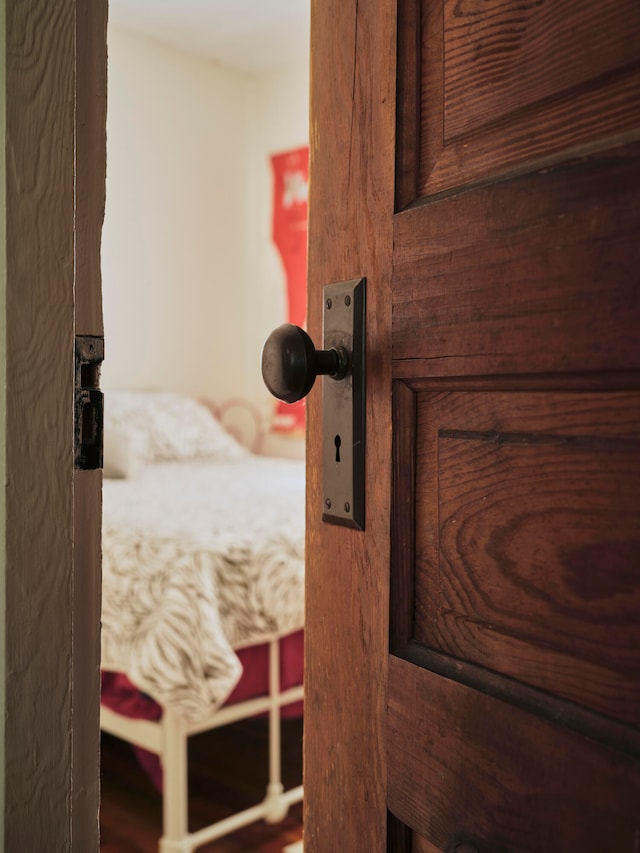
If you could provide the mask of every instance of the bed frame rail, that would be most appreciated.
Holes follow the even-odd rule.
[[[162,718],[157,721],[138,720],[125,717],[103,706],[101,710],[101,727],[103,731],[158,754],[163,766],[163,834],[159,844],[159,853],[191,853],[198,847],[261,819],[271,823],[277,823],[284,819],[291,805],[302,800],[304,789],[300,786],[284,791],[281,779],[281,708],[303,699],[303,685],[280,692],[280,661],[279,638],[269,640],[269,695],[223,707],[208,717],[194,722],[185,721],[170,709],[164,709]],[[213,823],[194,833],[188,833],[188,787],[187,740],[190,736],[265,712],[269,714],[269,779],[264,800],[254,806]]]

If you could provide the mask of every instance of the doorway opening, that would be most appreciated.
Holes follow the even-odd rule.
[[[131,683],[131,714],[139,723],[120,728],[104,689],[102,773],[102,849],[115,850],[126,842],[141,850],[156,850],[159,838],[182,839],[187,829],[199,844],[201,827],[249,807],[257,787],[270,802],[267,820],[237,830],[232,839],[252,850],[276,838],[289,846],[302,838],[300,791],[281,802],[278,786],[296,792],[301,780],[301,609],[304,581],[304,435],[300,418],[276,429],[275,403],[263,386],[259,368],[262,343],[273,327],[289,319],[293,299],[287,287],[287,246],[276,242],[275,215],[306,206],[307,166],[300,178],[301,155],[308,143],[308,4],[208,3],[205,21],[176,0],[174,21],[168,2],[159,11],[134,0],[114,0],[110,3],[106,211],[102,255],[106,355],[101,377],[105,396],[105,464],[103,546],[103,672],[108,673],[110,696]],[[152,748],[158,733],[154,707],[135,704],[151,696],[165,719],[187,715],[189,738],[177,722],[177,757],[164,755],[164,813],[159,762]],[[268,761],[269,745],[278,737],[273,717],[234,721],[234,701],[255,702],[254,714],[282,705],[282,759]],[[179,776],[190,774],[190,823],[173,803],[181,798]],[[206,472],[212,462],[225,469],[215,510]],[[257,667],[268,682],[239,695],[246,675]],[[243,486],[240,472],[256,461],[259,472],[250,486]],[[258,589],[248,587],[246,577],[259,565],[265,566]],[[224,727],[208,731],[219,706],[225,706]],[[145,540],[137,507],[156,538]],[[189,673],[181,687],[175,664],[178,659]],[[135,759],[129,745],[115,734],[147,750]],[[277,512],[291,519],[286,537]],[[290,237],[300,240],[300,216]],[[177,487],[185,472],[195,479]],[[217,530],[210,516],[225,518]],[[143,557],[134,568],[132,553]]]

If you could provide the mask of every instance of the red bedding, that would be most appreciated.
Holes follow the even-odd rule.
[[[159,720],[162,715],[162,707],[148,696],[140,692],[123,673],[103,671],[101,675],[102,681],[101,703],[115,712],[136,719]],[[229,705],[268,694],[268,666],[269,648],[268,643],[241,649],[236,652],[243,668],[243,673],[238,683],[224,704]],[[280,686],[281,692],[303,683],[303,629],[280,639]],[[162,791],[162,771],[158,756],[140,748],[134,747],[138,760],[158,789]],[[282,717],[290,718],[301,717],[303,712],[303,702],[296,702],[281,709]]]

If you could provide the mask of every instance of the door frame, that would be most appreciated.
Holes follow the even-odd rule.
[[[4,849],[98,850],[99,606],[100,472],[73,472],[75,335],[102,336],[99,266],[100,236],[104,206],[106,83],[106,0],[8,0],[4,7],[6,222],[6,363],[5,620]]]

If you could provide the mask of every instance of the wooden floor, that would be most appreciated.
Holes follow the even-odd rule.
[[[268,733],[266,719],[245,721],[189,738],[189,789],[190,831],[194,831],[209,823],[230,813],[254,805],[263,798],[267,779],[267,755]],[[102,762],[101,853],[156,853],[161,832],[161,797],[137,763],[129,745],[109,735],[102,735]],[[197,849],[205,853],[279,853],[284,847],[302,838],[302,804],[295,804],[281,825],[273,826],[261,821]],[[283,783],[286,789],[302,783],[302,720],[284,720],[283,725]]]

